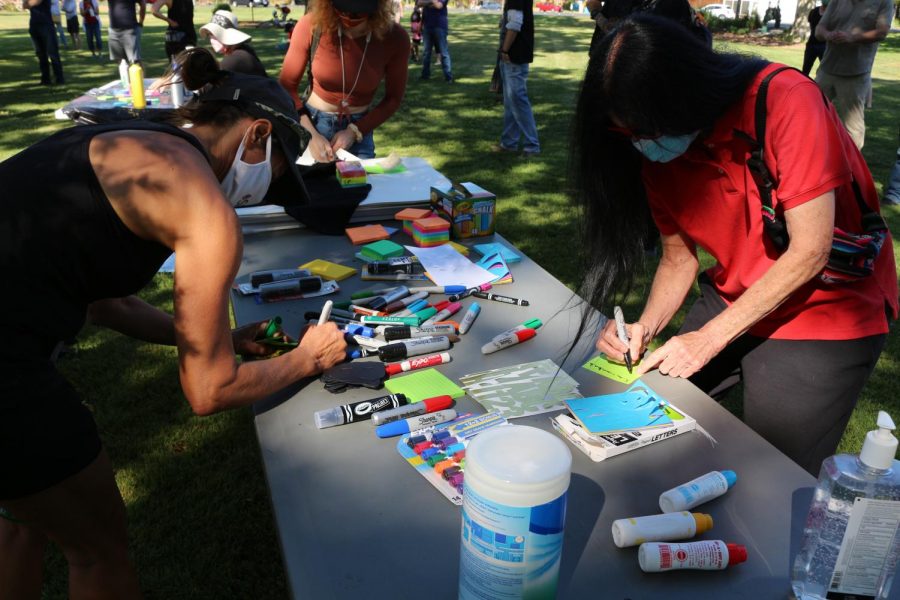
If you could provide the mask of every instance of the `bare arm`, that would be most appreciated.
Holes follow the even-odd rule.
[[[698,371],[732,341],[744,333],[783,303],[799,288],[818,274],[827,262],[832,240],[834,219],[834,192],[831,191],[785,212],[785,218],[791,242],[789,247],[762,277],[755,282],[729,307],[697,331],[674,337],[648,356],[638,369],[639,375],[658,367],[661,373],[677,377],[688,377]]]
[[[146,0],[140,0],[139,5],[139,17],[138,22],[140,26],[143,26],[145,20],[146,12]]]
[[[44,0],[23,0],[22,7],[23,5],[23,9],[27,9],[36,7],[40,5],[43,1]]]
[[[136,296],[108,299],[94,302],[88,308],[88,320],[93,324],[109,328],[134,338],[153,343],[174,346],[176,342],[172,316],[147,303]]]
[[[172,27],[177,27],[179,23],[163,15],[161,11],[164,6],[167,10],[167,14],[169,9],[171,9],[171,0],[157,0],[155,1],[151,10],[153,16],[165,22]]]

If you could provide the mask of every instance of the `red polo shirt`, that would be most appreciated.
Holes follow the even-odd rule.
[[[761,71],[742,98],[719,119],[710,134],[695,141],[684,155],[668,163],[643,162],[643,177],[653,217],[662,234],[671,235],[681,232],[712,255],[718,263],[708,271],[720,296],[730,305],[769,269],[779,255],[763,232],[760,196],[746,163],[751,147],[734,132],[738,130],[755,137],[754,114],[757,87],[766,74],[783,65],[772,64]],[[852,232],[861,232],[860,215],[851,185],[851,173],[857,180],[868,205],[879,212],[879,202],[872,178],[863,158],[830,104],[826,105],[817,84],[792,69],[778,74],[769,83],[765,160],[778,183],[773,204],[779,215],[834,189],[836,198],[835,225]],[[874,276],[850,284],[827,285],[815,279],[798,288],[787,301],[749,330],[750,335],[777,339],[834,340],[854,339],[888,332],[886,307],[896,319],[898,307],[898,287],[892,243],[889,237],[878,256]]]

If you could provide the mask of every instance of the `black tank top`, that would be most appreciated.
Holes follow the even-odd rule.
[[[150,281],[171,251],[159,243],[138,238],[118,217],[101,187],[89,159],[89,144],[96,135],[112,131],[130,130],[163,132],[186,140],[208,157],[198,140],[179,128],[161,123],[132,122],[72,127],[57,133],[0,163],[0,273],[6,283],[0,291],[0,330],[12,333],[12,340],[0,345],[0,357],[27,356],[45,357],[57,342],[72,338],[83,325],[88,304],[99,299],[126,297],[138,291]]]
[[[174,29],[186,33],[187,37],[186,41],[193,43],[197,42],[196,32],[194,28],[193,19],[194,8],[192,0],[173,0],[171,5],[167,12],[167,17],[178,23],[178,27],[174,28],[169,27],[169,29]]]

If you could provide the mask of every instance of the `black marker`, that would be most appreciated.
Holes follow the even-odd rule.
[[[407,397],[403,394],[393,394],[389,395],[335,407],[319,411],[314,414],[316,425],[319,429],[370,419],[373,413],[399,407],[407,404]]]
[[[473,296],[480,298],[504,303],[522,306],[529,306],[529,301],[491,293],[481,292],[473,292]]]

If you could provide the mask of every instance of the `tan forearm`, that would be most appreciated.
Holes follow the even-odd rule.
[[[647,328],[646,342],[655,337],[671,320],[680,308],[696,277],[699,270],[699,262],[694,254],[681,252],[674,257],[666,257],[666,245],[664,241],[663,255],[654,277],[647,303],[638,321]]]

